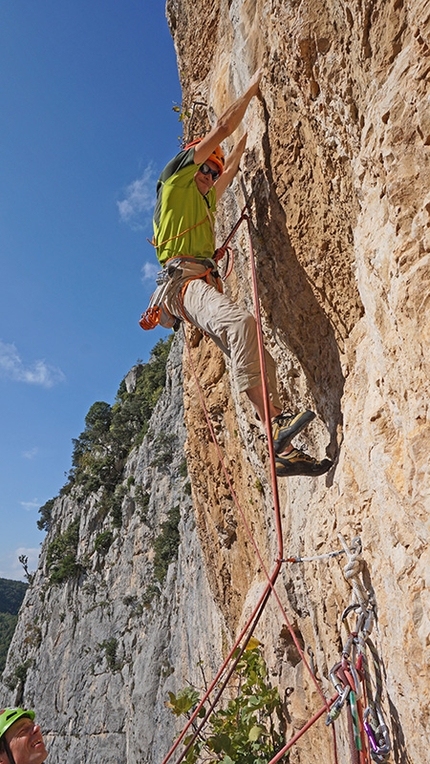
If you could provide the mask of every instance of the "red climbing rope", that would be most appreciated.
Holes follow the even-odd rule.
[[[265,565],[242,508],[234,490],[217,438],[208,413],[203,394],[192,358],[190,346],[184,329],[186,345],[189,359],[200,401],[219,460],[234,503],[241,517],[247,534],[255,550],[259,562],[267,580],[267,584],[252,614],[204,696],[199,703],[179,736],[163,760],[162,764],[167,763],[198,716],[201,709],[217,686],[217,691],[204,716],[175,763],[180,764],[198,736],[218,702],[240,658],[262,615],[270,595],[274,595],[292,639],[305,666],[323,701],[324,705],[276,756],[269,763],[274,764],[284,756],[292,745],[326,712],[330,710],[338,695],[327,701],[321,688],[305,656],[279,597],[275,589],[275,585],[283,563],[283,538],[275,462],[275,457],[272,434],[263,337],[255,259],[252,244],[251,228],[247,205],[246,204],[239,219],[218,253],[218,260],[228,248],[228,244],[243,222],[247,222],[248,230],[255,315],[259,350],[267,439],[271,470],[271,477],[278,550],[278,554],[273,572],[269,573]],[[334,725],[331,725],[333,733],[334,761],[337,764],[337,749]],[[235,654],[235,660],[226,675],[227,667],[240,645],[239,654]],[[223,676],[222,684],[218,684]]]

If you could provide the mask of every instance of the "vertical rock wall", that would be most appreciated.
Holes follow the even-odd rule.
[[[262,101],[254,101],[247,112],[248,150],[242,162],[242,176],[232,186],[222,207],[218,241],[222,241],[241,212],[244,186],[252,201],[253,242],[256,253],[265,337],[278,362],[285,407],[311,405],[320,417],[300,441],[311,451],[334,458],[335,467],[328,477],[313,481],[302,477],[281,481],[284,542],[290,554],[307,555],[339,548],[338,533],[361,536],[369,584],[375,592],[377,615],[375,634],[385,671],[386,702],[396,762],[424,761],[427,755],[428,723],[429,600],[428,509],[429,384],[428,337],[430,195],[429,58],[430,5],[422,1],[243,1],[195,3],[171,0],[167,6],[187,108],[196,100],[207,104],[188,127],[191,137],[206,129],[230,102],[243,91],[257,66],[263,65]],[[233,507],[195,399],[195,380],[186,370],[186,418],[189,432],[188,447],[197,517],[213,591],[228,621],[241,623],[261,572]],[[275,548],[266,451],[246,401],[240,400],[221,369],[223,362],[203,340],[192,352],[210,413],[221,439],[237,493],[270,569]],[[339,560],[285,569],[281,595],[305,644],[315,653],[320,678],[337,661],[342,637],[340,614],[352,598]],[[312,704],[302,697],[303,669],[282,668],[273,653],[273,674],[280,687],[293,686],[291,732],[309,717]],[[250,307],[251,294],[246,233],[242,232],[236,240],[236,276],[229,288],[234,297]],[[328,756],[329,743],[311,731],[309,740],[298,748],[295,760],[309,763]],[[281,617],[273,612],[266,620],[264,642],[273,648],[284,635]],[[232,545],[225,543],[233,524],[235,537]]]

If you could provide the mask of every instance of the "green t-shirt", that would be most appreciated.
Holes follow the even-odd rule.
[[[213,187],[205,197],[200,193],[194,180],[197,166],[194,162],[194,146],[193,148],[181,152],[166,165],[157,184],[157,199],[154,214],[154,236],[158,261],[163,265],[168,259],[179,256],[191,256],[202,259],[212,258],[215,250],[214,223],[216,204],[216,193]]]

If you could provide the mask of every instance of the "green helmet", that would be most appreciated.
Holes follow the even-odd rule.
[[[28,717],[33,721],[35,717],[35,712],[31,710],[26,710],[22,708],[7,708],[0,710],[0,738],[4,735],[7,730],[19,719],[23,717]]]

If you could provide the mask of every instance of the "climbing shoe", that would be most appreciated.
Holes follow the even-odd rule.
[[[294,437],[304,429],[315,417],[315,413],[309,410],[306,410],[294,415],[281,413],[272,420],[272,429],[274,448],[276,454],[282,453]]]
[[[332,467],[333,462],[328,459],[324,459],[319,461],[300,450],[294,448],[292,451],[282,456],[276,456],[276,474],[280,477],[285,477],[297,475],[314,476],[320,476],[327,472]]]

